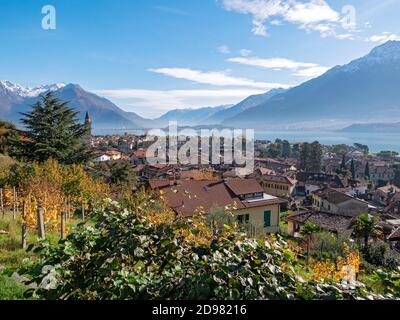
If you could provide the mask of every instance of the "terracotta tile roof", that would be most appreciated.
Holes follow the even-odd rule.
[[[264,175],[263,178],[263,180],[269,182],[284,183],[288,184],[293,185],[296,183],[290,179],[286,176],[278,175]]]
[[[118,156],[121,155],[121,152],[114,150],[109,150],[111,151],[107,151],[106,154],[109,155],[113,156],[114,155]]]
[[[288,165],[285,162],[277,160],[278,159],[268,158],[264,158],[258,157],[254,159],[256,160],[254,161],[259,162],[266,162],[279,164],[284,165]]]
[[[389,185],[376,189],[382,192],[387,194],[392,193],[396,193],[400,192],[400,189],[393,185]]]
[[[326,184],[333,188],[343,188],[347,187],[347,180],[342,178],[337,175],[326,174],[322,173],[302,172],[298,172],[296,176],[297,180],[300,182],[317,185],[321,185]]]
[[[260,167],[260,168],[255,169],[258,170],[261,174],[262,175],[268,175],[275,174],[275,171],[267,168]]]
[[[234,179],[236,180],[227,180],[226,184],[229,189],[237,196],[249,194],[254,193],[264,193],[264,190],[260,184],[254,179],[248,179],[238,180]]]
[[[334,232],[343,233],[350,235],[352,233],[351,224],[353,217],[343,215],[330,213],[320,212],[300,212],[289,216],[284,220],[289,221],[293,221],[298,223],[302,225],[308,222],[310,222],[316,225],[325,230]]]
[[[325,188],[323,189],[317,190],[314,194],[329,202],[333,204],[339,204],[347,201],[352,200],[360,201],[344,193],[331,188]]]
[[[400,228],[397,228],[388,238],[389,241],[400,241]]]
[[[180,173],[179,173],[182,179],[204,180],[209,180],[215,178],[215,172],[211,170],[207,170],[193,169],[194,170],[184,171],[180,171]]]
[[[230,181],[218,180],[197,181],[195,180],[182,180],[172,186],[169,180],[150,180],[149,182],[151,189],[159,193],[160,197],[176,212],[186,217],[189,217],[199,213],[199,208],[202,208],[206,214],[210,214],[212,207],[224,207],[231,206],[240,209],[258,207],[269,205],[286,203],[286,201],[272,196],[264,196],[264,198],[256,201],[246,200],[241,201],[235,192],[253,192],[263,192],[262,187],[254,180],[231,180]]]
[[[147,150],[141,149],[139,149],[135,151],[134,150],[133,154],[136,158],[141,159],[146,158],[146,154]]]

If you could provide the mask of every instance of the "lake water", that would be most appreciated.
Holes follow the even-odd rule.
[[[377,152],[387,150],[400,152],[400,134],[378,133],[355,133],[335,131],[314,131],[304,130],[302,131],[256,131],[255,135],[256,139],[273,141],[277,138],[287,140],[291,142],[310,142],[319,141],[320,143],[329,145],[340,144],[352,145],[355,143],[367,144],[372,152]],[[123,134],[126,132],[139,135],[146,133],[141,130],[93,130],[95,134],[103,135],[106,134]]]
[[[387,150],[400,152],[400,134],[374,133],[353,133],[336,131],[261,131],[256,132],[256,139],[273,141],[278,138],[287,140],[291,142],[309,142],[318,141],[323,144],[331,145],[338,144],[343,144],[352,145],[355,143],[360,143],[368,146],[372,152],[377,152]]]

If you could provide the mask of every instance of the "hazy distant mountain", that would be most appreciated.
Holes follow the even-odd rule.
[[[242,112],[257,106],[268,101],[271,98],[279,94],[283,93],[287,91],[286,89],[273,89],[263,94],[249,96],[249,97],[239,103],[235,105],[230,108],[224,109],[217,112],[203,122],[210,124],[218,124],[222,123],[226,119],[234,117]]]
[[[341,130],[343,132],[347,132],[368,133],[390,133],[399,134],[400,132],[400,122],[398,123],[381,123],[359,124],[354,124]]]
[[[275,126],[313,121],[340,120],[347,120],[369,122],[387,121],[387,119],[400,119],[400,41],[390,41],[372,50],[368,55],[343,66],[337,66],[319,77],[306,82],[281,94],[274,96],[266,102],[245,111],[231,118],[224,120],[224,124],[244,127],[259,128],[269,125]]]
[[[39,94],[51,91],[62,101],[69,101],[69,105],[80,112],[80,118],[82,122],[86,112],[88,111],[91,117],[94,128],[111,129],[131,129],[151,127],[152,121],[143,118],[134,113],[124,111],[108,100],[86,91],[76,84],[58,84],[33,88],[25,88],[7,81],[2,81],[0,84],[0,117],[18,124],[21,117],[20,113],[29,111],[32,105],[37,101]]]
[[[158,126],[163,127],[168,125],[169,121],[177,121],[179,126],[196,126],[200,125],[207,124],[207,120],[215,114],[226,110],[233,105],[222,105],[224,106],[212,107],[207,107],[195,109],[190,108],[186,109],[178,109],[172,110],[166,113],[160,117],[154,120],[154,121]]]

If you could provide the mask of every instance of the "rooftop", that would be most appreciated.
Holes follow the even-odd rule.
[[[347,201],[352,200],[363,202],[360,200],[355,198],[331,188],[325,188],[315,191],[314,194],[327,201],[333,204],[340,204]]]
[[[325,230],[340,233],[344,233],[350,235],[352,231],[351,228],[351,223],[353,218],[348,216],[337,214],[321,212],[314,212],[305,211],[296,213],[286,217],[285,221],[292,221],[296,222],[300,224],[304,224],[310,222],[316,225]]]
[[[191,180],[174,181],[166,180],[149,180],[150,188],[159,193],[160,197],[176,212],[184,216],[189,217],[198,214],[202,211],[208,215],[213,207],[233,207],[237,209],[241,209],[266,206],[269,205],[286,203],[286,201],[281,199],[264,194],[263,190],[256,180],[250,179],[244,180],[207,180],[203,181]],[[241,200],[239,196],[245,194],[251,193],[262,193],[263,196],[257,199],[251,199]]]

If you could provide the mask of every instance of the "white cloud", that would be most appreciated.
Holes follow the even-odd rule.
[[[270,21],[270,24],[273,25],[278,26],[283,24],[283,23],[282,21],[277,19],[274,19]]]
[[[223,72],[206,72],[185,68],[160,68],[158,69],[149,69],[149,71],[180,79],[183,79],[191,81],[202,84],[205,84],[217,86],[235,86],[257,88],[269,89],[274,88],[287,88],[290,86],[286,84],[276,83],[258,82],[250,79],[230,76]]]
[[[299,62],[284,58],[275,58],[265,59],[253,57],[238,57],[228,59],[229,63],[230,62],[238,63],[266,69],[271,69],[275,71],[287,70],[296,71],[291,75],[302,77],[315,77],[320,75],[324,73],[331,68],[325,67],[315,63]]]
[[[353,34],[349,33],[345,33],[347,34],[338,34],[335,36],[337,39],[344,40],[353,40],[355,39]]]
[[[206,106],[212,106],[237,103],[242,100],[251,95],[264,93],[266,90],[248,89],[229,89],[207,90],[148,90],[131,88],[133,89],[95,90],[92,91],[111,100],[122,106],[127,111],[133,111],[145,116],[159,116],[166,111],[175,108],[198,108]]]
[[[299,70],[292,74],[294,76],[309,78],[312,78],[317,77],[323,74],[329,70],[330,69],[329,67],[317,66],[316,67],[312,67],[304,69]]]
[[[367,42],[382,43],[389,41],[400,41],[400,34],[396,34],[388,32],[383,32],[382,34],[378,35],[374,35],[366,39]]]
[[[275,58],[265,59],[253,57],[238,57],[236,58],[232,58],[228,59],[229,62],[233,62],[241,64],[270,69],[296,69],[304,67],[315,67],[319,65],[314,63],[309,63],[299,62],[291,60],[284,58]]]
[[[245,49],[241,49],[243,50],[239,50],[241,51],[239,52],[241,56],[245,57],[250,55],[252,52],[251,50]]]
[[[260,36],[268,36],[267,24],[278,25],[282,23],[282,20],[297,25],[301,28],[309,31],[311,30],[318,31],[324,37],[336,35],[336,28],[341,25],[342,20],[340,14],[336,11],[324,0],[310,0],[305,2],[296,0],[223,0],[223,5],[226,10],[233,11],[243,14],[250,14],[253,18],[253,33]]]
[[[228,46],[224,45],[222,45],[217,48],[220,53],[225,54],[230,54],[231,52]]]

